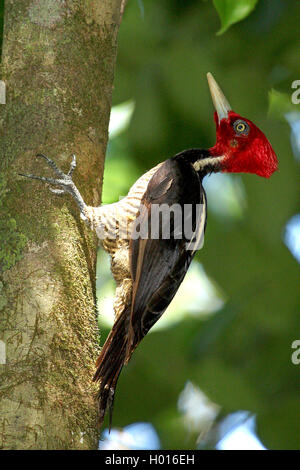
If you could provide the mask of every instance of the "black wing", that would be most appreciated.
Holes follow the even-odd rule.
[[[165,311],[176,293],[187,271],[191,261],[204,235],[206,219],[206,198],[199,176],[190,163],[179,155],[166,161],[157,171],[151,179],[141,202],[139,216],[134,223],[130,245],[130,257],[133,286],[131,313],[126,361],[127,363],[134,350],[144,336]],[[170,211],[170,219],[161,217],[157,228],[158,213],[164,203],[165,207],[172,207],[176,212]],[[184,233],[183,227],[190,228],[192,233]],[[138,232],[142,236],[137,238]]]

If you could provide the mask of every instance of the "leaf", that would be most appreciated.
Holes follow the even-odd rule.
[[[219,15],[221,22],[221,28],[217,34],[220,35],[224,33],[231,25],[240,21],[247,17],[254,9],[256,5],[258,0],[213,0],[214,5]]]

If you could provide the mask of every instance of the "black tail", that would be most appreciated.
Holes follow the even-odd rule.
[[[128,336],[128,326],[130,314],[130,309],[127,308],[116,321],[101,351],[96,363],[97,369],[92,381],[100,381],[100,387],[98,396],[99,400],[100,426],[102,425],[106,411],[109,410],[109,429],[111,429],[113,406],[116,387],[119,376],[125,361]]]

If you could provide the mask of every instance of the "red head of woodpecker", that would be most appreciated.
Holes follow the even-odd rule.
[[[212,98],[215,108],[214,118],[216,125],[216,145],[208,150],[212,156],[223,156],[220,160],[220,169],[222,172],[241,173],[251,173],[268,178],[278,167],[277,157],[268,140],[262,131],[250,120],[239,115],[233,111],[223,93],[211,74],[209,72],[207,76]]]

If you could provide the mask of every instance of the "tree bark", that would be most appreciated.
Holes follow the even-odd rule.
[[[61,198],[53,194],[40,182],[22,179],[17,173],[33,173],[38,175],[53,176],[44,163],[33,156],[41,152],[54,159],[64,171],[68,168],[73,152],[78,156],[74,179],[88,205],[99,205],[108,127],[116,52],[116,41],[123,5],[122,0],[5,0],[5,10],[1,78],[6,84],[6,105],[0,104],[0,139],[1,143],[0,176],[0,316],[1,320],[0,345],[0,447],[7,449],[76,449],[96,448],[98,443],[96,392],[91,380],[98,351],[98,335],[96,325],[96,304],[95,275],[97,243],[95,237],[80,219],[77,207],[68,195]]]

